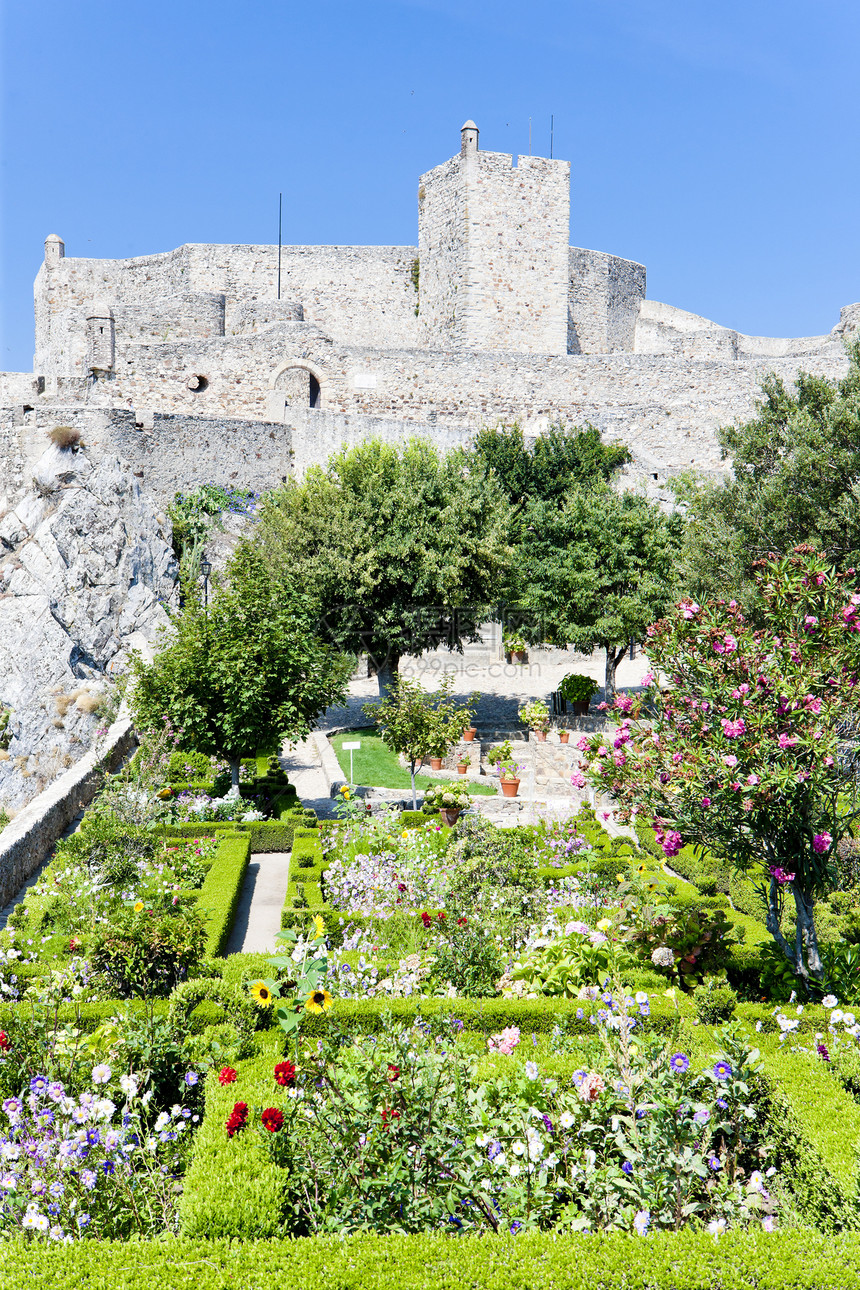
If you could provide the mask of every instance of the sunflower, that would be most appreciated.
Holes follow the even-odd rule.
[[[340,790],[344,800],[349,800],[351,794],[350,790],[348,786],[344,785]]]
[[[305,1009],[310,1012],[321,1013],[330,1009],[333,1003],[333,999],[329,992],[325,990],[312,991],[306,998]]]
[[[144,909],[144,901],[138,900],[134,905],[134,912],[139,913]]]
[[[323,919],[319,914],[313,917],[313,925],[316,938],[322,938],[325,934],[325,924]]]
[[[258,980],[252,984],[251,991],[253,997],[258,1006],[263,1007],[267,1007],[271,1006],[273,1000],[273,996],[271,991],[264,981]]]

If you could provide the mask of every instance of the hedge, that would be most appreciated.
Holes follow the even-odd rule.
[[[160,1017],[167,1017],[169,1003],[167,999],[146,1000],[138,999],[116,999],[60,1005],[57,1014],[58,1021],[62,1024],[69,1024],[86,1033],[96,1030],[102,1023],[126,1008],[143,1016],[151,1014]],[[31,1005],[25,1002],[0,1004],[0,1029],[3,1018],[22,1013],[28,1017],[31,1012]]]
[[[303,808],[289,813],[288,818],[275,821],[235,822],[185,822],[164,827],[164,835],[168,837],[212,837],[224,832],[251,834],[251,854],[287,851],[292,850],[295,833],[313,828],[315,820],[313,811]]]
[[[197,903],[207,918],[207,933],[206,954],[210,956],[222,955],[231,930],[250,854],[250,839],[247,834],[231,834],[221,835],[217,853],[202,885],[197,894]]]
[[[250,1290],[313,1286],[326,1290],[505,1290],[711,1290],[854,1290],[860,1280],[860,1238],[851,1234],[830,1238],[802,1230],[768,1234],[756,1229],[731,1231],[717,1240],[703,1232],[661,1233],[644,1238],[618,1233],[560,1237],[551,1232],[525,1232],[491,1237],[332,1235],[291,1240],[233,1242],[204,1234],[199,1238],[132,1243],[83,1241],[67,1247],[26,1240],[9,1243],[0,1276],[2,1290],[18,1290],[24,1285],[56,1290],[79,1286],[92,1290],[221,1290],[227,1286]],[[224,1189],[230,1186],[229,1174],[220,1180]]]

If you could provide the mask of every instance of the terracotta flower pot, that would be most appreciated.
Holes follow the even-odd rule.
[[[538,742],[546,742],[547,738],[547,733],[544,731],[534,731],[535,736]]]
[[[461,812],[461,808],[455,807],[440,807],[439,814],[442,822],[449,827],[453,827],[458,819]]]
[[[432,757],[429,759],[430,763],[430,768],[433,770],[442,770],[443,759],[440,757]]]
[[[520,783],[520,779],[500,779],[501,787],[503,796],[510,798],[516,797]]]
[[[513,654],[513,659],[518,663],[526,663],[528,660],[528,652],[524,650],[520,651],[515,651]]]
[[[564,731],[560,733],[559,738],[561,744],[565,744],[569,743],[570,735],[570,731]]]
[[[470,742],[474,741],[476,733],[476,727],[463,728],[463,741]]]
[[[460,775],[466,775],[468,768],[468,764],[464,763],[459,763],[457,766],[457,770]]]

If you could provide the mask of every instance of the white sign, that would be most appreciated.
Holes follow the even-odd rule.
[[[348,742],[345,741],[342,745],[343,750],[349,750],[360,749],[361,745],[360,741]]]

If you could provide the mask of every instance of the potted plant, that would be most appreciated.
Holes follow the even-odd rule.
[[[503,796],[512,798],[517,796],[520,780],[519,774],[521,769],[520,765],[508,761],[499,763],[500,781]]]
[[[487,760],[490,766],[496,770],[496,773],[500,773],[500,764],[504,762],[509,762],[513,756],[513,750],[510,740],[506,740],[490,749],[487,755]]]
[[[591,699],[598,690],[598,685],[594,679],[584,674],[571,673],[564,677],[559,688],[559,692],[566,702],[572,703],[574,714],[582,716],[587,715]]]
[[[470,803],[468,792],[464,786],[456,783],[442,783],[431,787],[425,791],[423,806],[424,811],[437,809],[443,823],[452,828],[462,811],[469,809]]]
[[[560,743],[567,744],[570,738],[570,730],[566,728],[560,727],[558,731]]]
[[[513,662],[524,663],[528,661],[527,643],[522,636],[514,634],[505,634],[503,637],[503,647],[506,657],[507,662]]]
[[[469,742],[474,741],[478,729],[472,724],[475,714],[478,701],[480,697],[480,692],[476,691],[470,695],[468,703],[462,710],[462,714],[464,722],[462,733],[463,740]]]
[[[518,715],[521,721],[528,726],[530,730],[534,731],[538,740],[542,742],[546,740],[546,735],[550,725],[550,713],[547,704],[541,700],[532,700],[519,709]]]
[[[441,770],[443,763],[443,757],[441,756],[431,755],[429,758],[430,770]]]
[[[471,763],[471,758],[467,753],[460,756],[457,765],[457,770],[460,775],[465,775]]]

